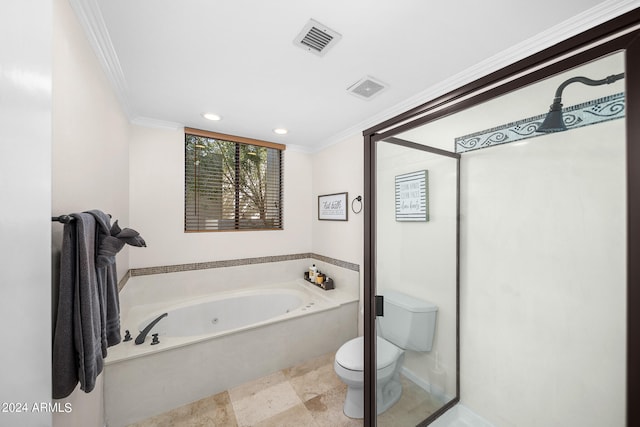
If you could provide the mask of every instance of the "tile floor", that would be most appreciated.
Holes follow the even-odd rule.
[[[280,371],[254,381],[203,399],[131,425],[130,427],[200,427],[208,426],[241,427],[286,427],[290,426],[337,427],[363,426],[362,420],[351,419],[345,416],[342,410],[347,388],[336,375],[333,369],[334,352],[308,361],[300,365]],[[435,399],[411,382],[403,378],[403,395],[399,402],[378,418],[378,426],[413,426],[435,411],[441,405]]]

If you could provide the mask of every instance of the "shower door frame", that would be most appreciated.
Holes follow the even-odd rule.
[[[365,402],[364,427],[376,426],[375,294],[376,286],[375,243],[376,239],[375,146],[376,142],[468,108],[568,69],[617,51],[625,51],[626,110],[627,196],[627,294],[626,414],[627,425],[640,425],[640,366],[632,362],[640,359],[640,347],[634,337],[640,336],[640,310],[633,309],[640,305],[640,7],[497,71],[363,131],[364,141],[364,302],[364,398]],[[428,419],[433,420],[457,403],[460,397],[459,380],[459,340],[457,343],[458,374],[456,397]],[[459,320],[455,328],[459,339]],[[459,319],[459,306],[455,317]]]
[[[459,346],[459,297],[460,275],[460,167],[461,155],[457,153],[409,141],[395,137],[382,137],[378,135],[372,138],[370,147],[372,159],[372,180],[373,190],[375,194],[376,170],[376,143],[383,142],[452,159],[456,160],[456,195],[455,200],[456,208],[455,257],[455,304],[456,310],[455,317],[456,349],[455,364],[456,368],[455,393],[454,397],[431,415],[428,419],[433,419],[445,412],[459,402],[460,383],[459,378],[460,357]],[[375,231],[372,236],[365,235],[365,242],[368,236],[370,244],[375,248]],[[375,349],[367,355],[367,346],[365,342],[365,368],[368,358],[375,354]],[[375,253],[370,260],[365,259],[365,265],[375,263]],[[366,383],[367,377],[365,373],[365,402],[367,401],[367,387]],[[365,425],[376,425],[367,423],[367,408],[365,403]],[[375,202],[375,196],[369,195],[368,200]],[[376,370],[374,370],[373,384],[376,384]],[[367,326],[365,321],[365,341],[367,338]],[[375,359],[369,363],[376,367]],[[376,227],[375,217],[371,227]],[[365,318],[367,314],[367,307],[365,303]],[[373,390],[373,399],[375,402],[375,390]],[[371,272],[375,275],[375,265]],[[373,333],[375,338],[376,332],[374,328]],[[375,210],[369,211],[375,215]]]

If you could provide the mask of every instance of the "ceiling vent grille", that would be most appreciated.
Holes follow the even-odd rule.
[[[347,88],[350,93],[362,99],[370,99],[381,92],[386,89],[386,85],[382,82],[370,76],[366,76]]]
[[[327,27],[312,19],[309,20],[309,21],[294,40],[295,45],[319,56],[324,56],[328,50],[340,40],[341,35],[335,31]]]

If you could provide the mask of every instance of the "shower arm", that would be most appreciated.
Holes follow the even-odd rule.
[[[606,84],[611,84],[625,77],[623,72],[619,74],[611,75],[599,80],[595,80],[585,77],[579,76],[571,78],[567,80],[560,84],[555,93],[554,99],[552,104],[550,107],[550,111],[557,111],[561,110],[562,106],[561,101],[563,91],[569,84],[577,82],[582,83],[589,86],[598,86]]]

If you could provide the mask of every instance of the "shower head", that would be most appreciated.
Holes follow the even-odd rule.
[[[563,116],[561,98],[554,98],[554,101],[550,107],[550,109],[542,123],[537,127],[537,132],[550,133],[554,132],[563,131],[567,129],[564,123]]]
[[[563,131],[567,129],[563,119],[562,104],[562,92],[566,86],[575,82],[579,82],[591,86],[596,86],[613,83],[618,80],[624,78],[624,73],[619,73],[621,74],[612,75],[600,80],[595,80],[580,76],[571,78],[564,82],[557,88],[554,99],[549,111],[541,124],[537,127],[537,132],[548,133]]]

